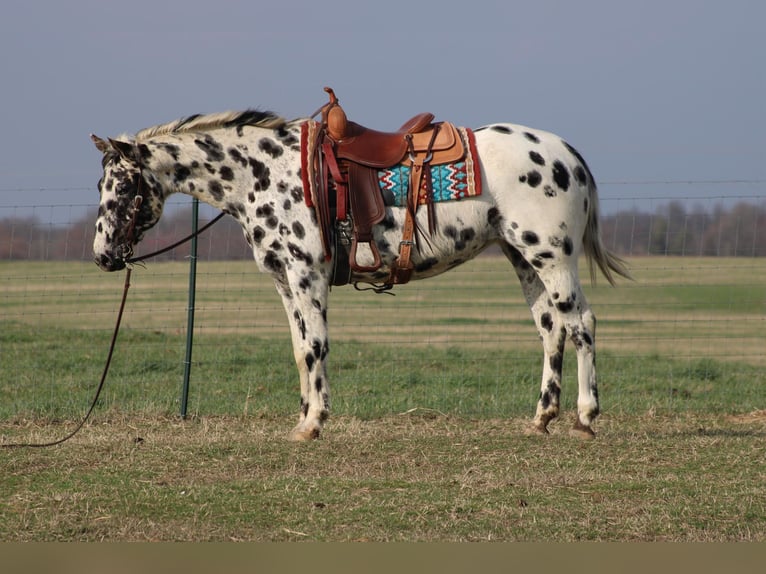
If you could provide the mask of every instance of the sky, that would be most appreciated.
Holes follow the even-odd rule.
[[[0,19],[0,218],[32,211],[40,215],[48,205],[72,205],[72,212],[97,205],[101,157],[88,135],[116,136],[192,114],[252,108],[271,110],[290,119],[309,115],[325,102],[324,85],[333,86],[350,118],[376,129],[394,129],[416,112],[431,111],[440,119],[471,127],[506,121],[555,132],[573,144],[587,160],[601,188],[602,205],[648,207],[657,199],[726,195],[766,197],[766,3],[761,0],[525,1],[441,0],[437,2],[390,0],[233,1],[93,0],[3,0]]]

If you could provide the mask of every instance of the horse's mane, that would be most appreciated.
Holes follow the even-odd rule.
[[[269,111],[250,110],[236,112],[232,111],[202,115],[198,114],[141,130],[135,136],[135,141],[143,141],[158,136],[172,134],[177,134],[193,132],[202,132],[220,128],[234,128],[246,126],[260,127],[270,129],[278,129],[288,123],[285,119]]]

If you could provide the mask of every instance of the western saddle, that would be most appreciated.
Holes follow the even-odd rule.
[[[334,235],[336,247],[343,247],[348,254],[347,260],[341,256],[341,249],[336,249],[336,261],[333,285],[349,284],[353,272],[367,273],[377,271],[383,263],[373,237],[373,227],[384,219],[386,206],[378,181],[378,170],[404,164],[410,167],[410,178],[406,204],[406,214],[398,258],[392,263],[390,273],[382,286],[373,287],[378,291],[385,291],[410,280],[413,269],[411,254],[420,233],[415,217],[419,204],[424,202],[428,209],[429,232],[433,235],[436,225],[433,205],[430,167],[461,160],[465,154],[465,147],[457,128],[449,122],[434,122],[434,113],[420,113],[406,122],[395,132],[377,131],[348,120],[333,90],[325,87],[330,99],[317,113],[321,112],[321,122],[316,128],[313,157],[315,200],[326,256],[330,257],[330,238]],[[367,244],[373,259],[371,264],[363,265],[357,262],[358,244]]]

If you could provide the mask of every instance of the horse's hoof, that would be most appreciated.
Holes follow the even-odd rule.
[[[318,439],[320,436],[320,429],[316,427],[310,428],[304,428],[299,425],[291,431],[289,436],[289,440],[295,442],[307,442]]]
[[[595,439],[595,433],[590,426],[582,424],[578,418],[575,422],[574,426],[570,429],[569,434],[572,437],[577,438],[583,440],[591,440]]]
[[[547,428],[543,426],[539,426],[534,424],[527,426],[524,430],[524,434],[527,436],[548,436],[549,432]]]

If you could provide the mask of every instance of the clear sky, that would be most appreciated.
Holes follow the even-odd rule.
[[[4,206],[58,203],[96,205],[100,158],[88,135],[115,136],[191,114],[258,107],[292,118],[308,115],[325,101],[323,86],[333,85],[351,119],[379,129],[393,128],[415,113],[426,110],[470,128],[497,121],[510,121],[556,132],[581,150],[601,185],[602,202],[614,196],[641,197],[727,193],[764,195],[766,171],[766,2],[759,0],[524,1],[440,0],[183,1],[143,0],[3,0],[0,17],[0,217]],[[722,180],[750,183],[693,185],[650,183]]]

